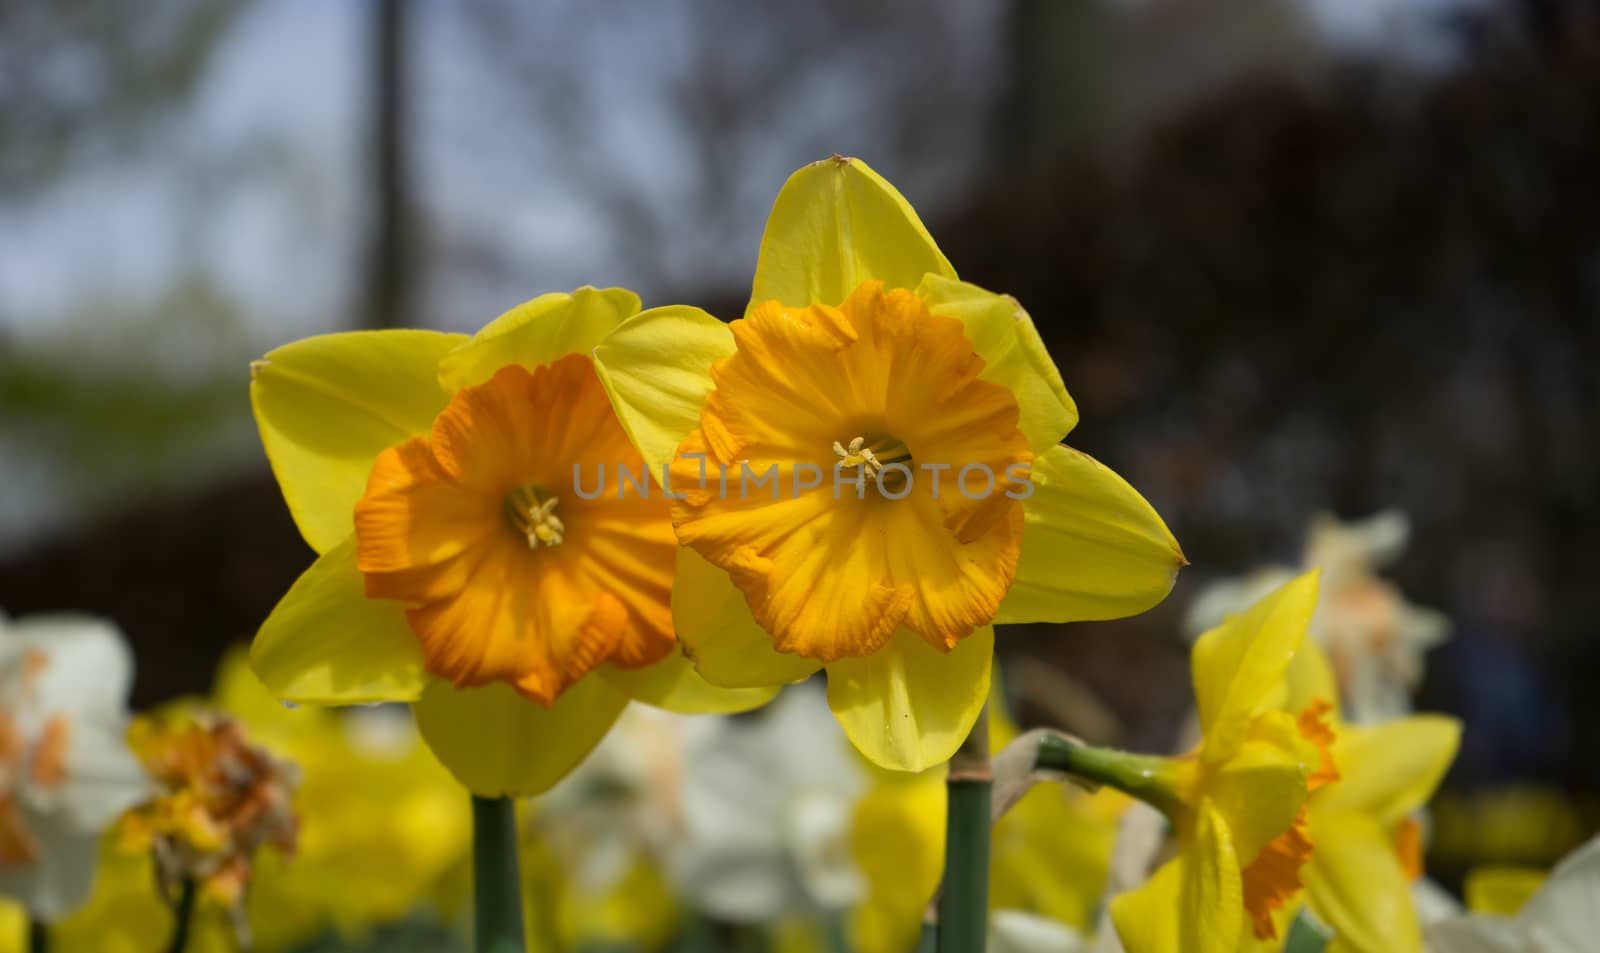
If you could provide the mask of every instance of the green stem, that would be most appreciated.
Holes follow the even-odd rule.
[[[42,922],[36,919],[29,919],[28,948],[31,953],[47,953],[49,946],[49,935],[47,926]]]
[[[918,944],[916,953],[937,953],[937,923],[925,920],[921,926]]]
[[[1040,741],[1035,762],[1037,768],[1065,772],[1094,783],[1111,787],[1154,806],[1170,817],[1179,806],[1175,795],[1173,775],[1176,764],[1172,758],[1134,754],[1118,750],[1081,745],[1058,735],[1045,735]]]
[[[984,953],[987,919],[992,773],[989,760],[987,712],[986,708],[950,762],[947,780],[947,825],[945,863],[939,908],[936,943],[938,953]]]
[[[185,878],[181,883],[179,895],[174,908],[175,924],[174,931],[168,948],[170,953],[184,953],[191,930],[196,904],[197,888],[193,878]]]
[[[475,947],[477,953],[523,953],[525,946],[523,931],[521,894],[518,871],[515,801],[508,798],[481,798],[473,795],[473,863]]]

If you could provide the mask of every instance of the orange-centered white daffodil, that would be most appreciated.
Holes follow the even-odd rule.
[[[1317,601],[1315,571],[1290,582],[1202,637],[1193,646],[1192,671],[1203,741],[1191,754],[1177,760],[1083,750],[1086,775],[1121,788],[1163,810],[1176,830],[1179,851],[1145,885],[1111,899],[1110,914],[1127,953],[1236,953],[1261,940],[1280,944],[1280,915],[1302,887],[1302,870],[1316,849],[1304,810],[1309,793],[1339,781],[1330,753],[1335,738],[1326,721],[1327,700],[1313,700],[1297,715],[1281,710],[1288,695],[1287,669],[1302,644]]]
[[[503,315],[473,337],[422,331],[355,332],[307,339],[276,350],[252,368],[252,400],[264,444],[295,521],[320,557],[285,596],[255,638],[251,662],[267,687],[286,700],[332,705],[390,700],[413,702],[421,732],[445,765],[469,788],[481,795],[537,793],[557,781],[603,737],[630,697],[682,711],[727,711],[762,703],[771,691],[730,691],[706,685],[677,653],[669,601],[676,557],[668,501],[650,484],[597,379],[590,353],[623,320],[638,313],[639,301],[630,291],[585,289],[540,297]],[[613,476],[609,488],[590,485],[602,471]]]
[[[750,306],[731,326],[689,308],[644,315],[627,322],[596,349],[596,364],[624,426],[648,464],[670,466],[673,523],[682,544],[672,602],[677,632],[707,682],[733,687],[781,684],[827,668],[829,703],[853,743],[880,766],[915,771],[946,760],[971,728],[988,694],[994,623],[1108,619],[1141,612],[1165,596],[1184,557],[1156,512],[1114,472],[1058,442],[1077,423],[1077,411],[1028,314],[1013,299],[961,282],[905,199],[859,160],[836,157],[798,170],[778,196],[762,242]]]

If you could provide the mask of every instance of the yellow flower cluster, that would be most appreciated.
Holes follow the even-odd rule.
[[[1381,713],[1414,681],[1422,634],[1395,649],[1399,594],[1372,584],[1323,586],[1345,613],[1320,616],[1336,665],[1307,636],[1318,616],[1318,573],[1276,575],[1258,600],[1210,623],[1192,646],[1196,742],[1180,755],[1135,754],[1017,732],[994,686],[995,625],[1121,619],[1161,602],[1186,559],[1159,514],[1116,473],[1064,443],[1079,414],[1028,312],[1014,299],[962,281],[903,196],[860,160],[834,157],[797,170],[778,195],[761,243],[748,307],[731,323],[682,304],[646,309],[632,291],[587,287],[535,297],[468,335],[409,330],[332,334],[283,345],[252,365],[250,394],[262,441],[294,521],[317,556],[261,626],[248,653],[225,664],[215,699],[137,720],[127,739],[153,781],[155,794],[123,816],[90,904],[54,927],[59,949],[155,950],[174,927],[169,901],[198,886],[192,950],[248,937],[258,951],[283,949],[332,931],[354,938],[425,908],[447,924],[466,889],[467,801],[542,794],[572,776],[633,703],[690,715],[740,714],[823,672],[828,710],[859,757],[867,793],[840,808],[854,781],[822,782],[746,824],[717,800],[727,833],[691,857],[604,830],[636,819],[594,803],[651,796],[672,804],[664,829],[705,832],[705,808],[682,780],[694,758],[657,757],[644,782],[608,777],[582,788],[585,817],[561,814],[561,790],[524,815],[522,900],[538,946],[661,945],[685,925],[677,898],[722,893],[725,910],[769,909],[784,883],[806,881],[808,908],[860,953],[911,950],[946,866],[947,764],[987,724],[994,750],[1028,752],[1025,784],[1065,774],[1099,792],[1038,783],[993,823],[990,896],[997,945],[1029,952],[1047,924],[1056,949],[1096,934],[1132,953],[1278,951],[1297,922],[1325,923],[1342,953],[1421,953],[1423,929],[1410,893],[1421,872],[1422,809],[1454,756],[1460,726],[1439,716],[1344,719],[1350,671],[1379,671],[1356,693]],[[800,770],[831,764],[790,733]],[[673,878],[710,880],[717,860],[736,868],[719,882],[674,889]],[[801,949],[817,939],[800,930],[783,942]],[[750,788],[804,784],[755,776]],[[338,714],[321,706],[382,705]]]

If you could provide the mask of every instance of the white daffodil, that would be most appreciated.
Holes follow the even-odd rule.
[[[579,891],[602,896],[618,886],[640,860],[655,862],[681,835],[684,824],[682,801],[688,746],[712,730],[711,718],[693,718],[633,703],[627,707],[611,732],[579,766],[542,797],[529,803],[540,833],[563,859]]]
[[[50,615],[12,622],[0,615],[0,893],[18,899],[38,920],[53,921],[82,903],[90,894],[101,834],[122,811],[143,797],[145,776],[124,741],[133,658],[117,629],[104,620],[74,615]]]
[[[789,687],[765,709],[752,715],[717,720],[714,730],[691,745],[683,791],[685,835],[668,860],[675,885],[689,903],[716,917],[737,922],[767,922],[784,915],[844,909],[860,897],[863,885],[851,859],[849,836],[853,805],[867,785],[862,766],[832,716],[820,686],[808,683]]]
[[[1547,881],[1515,916],[1474,914],[1452,917],[1429,926],[1426,937],[1429,953],[1586,953],[1595,949],[1600,930],[1600,854],[1600,838],[1593,839],[1558,864]]]
[[[1321,568],[1318,604],[1309,632],[1327,651],[1344,697],[1344,717],[1352,723],[1374,723],[1403,715],[1411,711],[1411,697],[1422,677],[1424,653],[1447,638],[1449,623],[1442,613],[1410,604],[1395,585],[1377,576],[1377,570],[1393,561],[1404,550],[1410,531],[1408,519],[1401,512],[1389,510],[1360,521],[1342,522],[1324,513],[1311,521],[1301,569],[1269,565],[1240,577],[1215,581],[1198,593],[1187,616],[1186,628],[1193,637],[1220,623],[1225,616],[1241,610],[1307,568]]]

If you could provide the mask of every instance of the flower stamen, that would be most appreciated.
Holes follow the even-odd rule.
[[[530,549],[537,550],[542,546],[553,547],[564,542],[565,528],[563,521],[554,514],[560,498],[553,495],[547,496],[537,487],[525,486],[508,495],[505,504],[507,518],[512,527],[525,538]]]
[[[857,436],[851,440],[848,449],[838,441],[833,442],[833,448],[840,461],[838,465],[845,468],[853,468],[860,467],[869,478],[875,479],[881,471],[882,465],[873,450],[865,445],[865,437]]]

